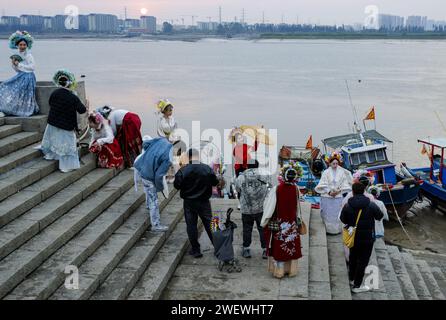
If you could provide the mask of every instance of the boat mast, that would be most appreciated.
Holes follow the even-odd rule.
[[[354,128],[355,132],[353,133],[361,133],[361,130],[359,126],[358,125],[358,116],[357,111],[354,105],[353,104],[351,95],[348,83],[348,82],[345,78],[345,82],[349,98],[349,101],[353,112],[354,122]]]

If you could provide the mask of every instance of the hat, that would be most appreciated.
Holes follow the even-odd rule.
[[[280,177],[286,182],[293,183],[300,179],[303,175],[303,171],[302,167],[298,163],[294,161],[290,161],[289,163],[285,165],[281,168]]]
[[[104,107],[100,107],[95,110],[100,113],[104,118],[108,118],[108,117],[113,109],[112,107],[106,106],[102,106]]]
[[[172,103],[167,99],[162,99],[158,101],[157,105],[157,109],[162,113],[164,113],[165,109],[169,106],[173,107]]]
[[[55,74],[53,78],[53,81],[56,86],[61,87],[60,80],[64,78],[67,79],[67,84],[66,88],[73,90],[76,88],[77,84],[74,74],[69,71],[70,70],[64,69],[59,69]]]
[[[333,152],[328,159],[328,163],[330,163],[334,161],[335,160],[336,160],[340,163],[342,162],[342,158],[340,154],[336,152]]]
[[[31,49],[33,45],[34,40],[30,34],[26,31],[16,31],[16,32],[12,34],[9,38],[9,45],[10,49],[18,49],[18,43],[22,41],[22,40],[26,42],[29,50],[30,49]]]

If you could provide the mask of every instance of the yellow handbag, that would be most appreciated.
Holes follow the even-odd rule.
[[[352,233],[350,234],[347,228],[344,227],[343,230],[343,241],[346,247],[347,246],[348,248],[352,248],[354,245],[355,236],[357,227],[360,217],[362,213],[362,208],[359,212],[356,222],[356,224],[354,228]]]

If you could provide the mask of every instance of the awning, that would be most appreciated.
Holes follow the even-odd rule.
[[[418,140],[418,142],[434,146],[434,147],[445,148],[446,148],[446,138],[425,138],[427,139],[422,139]]]
[[[329,138],[322,140],[323,144],[333,149],[338,149],[343,146],[347,144],[348,141],[351,140],[355,139],[361,141],[361,138],[359,134],[349,134],[345,135],[334,137]],[[362,133],[365,140],[377,140],[392,143],[392,141],[382,135],[375,130],[369,130]]]

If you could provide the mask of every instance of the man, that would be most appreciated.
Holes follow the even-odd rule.
[[[375,220],[382,220],[383,214],[376,204],[363,194],[366,186],[359,182],[353,184],[352,189],[353,193],[353,197],[349,199],[347,203],[343,208],[341,214],[340,219],[347,228],[355,227],[357,218],[360,212],[362,212],[356,227],[356,233],[354,242],[354,246],[350,249],[349,260],[349,275],[350,283],[353,285],[352,292],[357,293],[365,292],[371,289],[366,286],[361,286],[363,281],[365,270],[368,264],[372,252],[375,239]]]
[[[239,176],[236,180],[236,188],[240,195],[240,199],[243,227],[243,241],[242,256],[246,258],[251,258],[250,247],[252,239],[252,230],[255,221],[260,236],[260,240],[263,251],[262,258],[267,260],[266,249],[266,242],[264,236],[263,228],[261,226],[261,222],[263,214],[263,204],[268,192],[269,188],[272,184],[270,176],[264,173],[259,171],[259,163],[257,160],[252,164],[248,164],[248,169],[239,175]]]
[[[198,216],[202,220],[203,224],[211,242],[212,242],[211,222],[212,218],[211,205],[209,200],[212,195],[212,187],[217,186],[220,182],[211,168],[207,165],[200,162],[199,152],[195,149],[190,149],[188,153],[189,164],[181,168],[175,176],[174,187],[180,191],[180,195],[184,202],[184,213],[187,226],[187,232],[192,248],[189,254],[197,258],[201,258],[202,256],[198,239],[198,227],[197,229]]]
[[[146,135],[143,139],[143,153],[137,157],[134,164],[135,176],[139,175],[142,179],[146,196],[146,203],[151,217],[152,231],[157,232],[164,232],[168,230],[168,227],[161,224],[160,219],[158,192],[164,191],[165,187],[164,182],[164,178],[170,168],[172,160],[172,144],[163,138],[159,138],[153,139]]]

